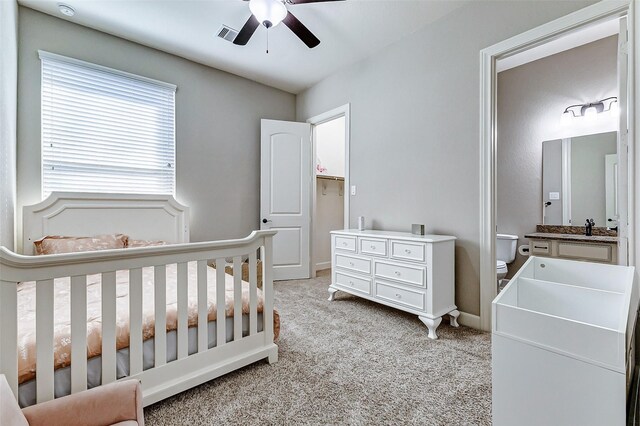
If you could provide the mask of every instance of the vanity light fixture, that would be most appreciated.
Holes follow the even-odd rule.
[[[618,97],[609,97],[595,102],[584,104],[579,104],[568,106],[563,113],[561,117],[564,124],[574,118],[581,118],[583,117],[589,119],[594,118],[599,114],[606,112],[608,112],[613,116],[617,116],[618,112]]]

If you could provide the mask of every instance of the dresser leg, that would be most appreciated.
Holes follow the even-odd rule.
[[[438,337],[436,333],[436,330],[440,324],[442,320],[442,317],[440,317],[433,319],[421,316],[419,316],[419,319],[427,326],[428,330],[428,338],[436,340]]]
[[[454,327],[459,327],[459,322],[458,324],[457,318],[459,317],[460,313],[458,310],[454,310],[448,313],[450,317],[450,325]]]
[[[335,297],[335,293],[339,292],[337,291],[339,290],[330,287],[329,289],[328,287],[329,296],[328,300],[331,301],[333,301]]]

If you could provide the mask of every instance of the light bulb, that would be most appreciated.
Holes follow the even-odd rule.
[[[619,110],[618,103],[616,102],[612,102],[610,106],[610,115],[613,117],[618,117],[619,115]]]
[[[588,121],[592,121],[596,119],[597,114],[597,110],[595,106],[587,107],[584,113],[584,118]]]
[[[279,0],[250,0],[249,7],[251,12],[261,24],[268,28],[277,26],[287,15],[287,10],[285,5]]]

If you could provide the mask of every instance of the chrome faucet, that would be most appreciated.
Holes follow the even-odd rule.
[[[595,223],[593,219],[592,218],[590,219],[586,219],[585,228],[585,235],[588,236],[592,236],[593,227],[595,226]]]

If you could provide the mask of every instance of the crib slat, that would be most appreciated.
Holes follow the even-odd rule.
[[[242,268],[241,257],[238,256],[233,258],[234,295],[234,341],[239,341],[242,337]]]
[[[198,303],[198,352],[205,352],[208,348],[208,336],[207,329],[208,307],[207,276],[207,264],[205,260],[201,260],[197,263]]]
[[[257,262],[257,256],[256,251],[252,251],[249,255],[249,284],[250,306],[249,313],[250,335],[253,335],[257,333]]]
[[[166,265],[162,265],[154,267],[154,275],[155,325],[154,345],[155,347],[155,366],[157,367],[166,364]]]
[[[180,359],[188,356],[188,263],[179,263],[177,266],[177,318],[177,358]]]
[[[45,402],[54,398],[54,359],[53,355],[54,327],[54,279],[49,280],[36,281],[36,354],[37,358],[36,365],[36,397],[37,403]]]
[[[141,267],[129,270],[129,322],[130,330],[129,345],[130,367],[130,374],[133,375],[143,372],[143,339],[142,328],[143,298],[142,271]]]
[[[263,329],[265,333],[265,338],[267,342],[272,343],[274,338],[273,309],[273,292],[272,269],[272,237],[265,237],[261,253],[262,254],[263,270],[263,296],[264,300],[263,317]]]
[[[225,270],[226,260],[223,258],[216,260],[216,311],[217,309],[216,326],[217,333],[216,338],[218,347],[226,343],[226,310],[225,289],[226,281]]]
[[[70,288],[71,304],[71,392],[76,393],[87,389],[87,302],[86,275],[71,277],[71,290]]]
[[[116,271],[102,273],[102,277],[101,288],[102,292],[101,296],[102,308],[102,352],[101,356],[102,362],[102,385],[116,381],[116,279]]]
[[[0,371],[4,374],[9,385],[16,398],[18,394],[18,349],[17,318],[17,283],[0,280]]]

